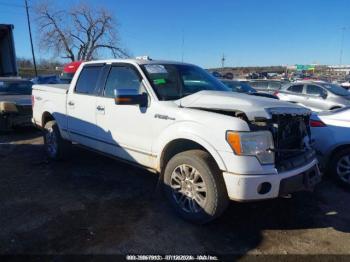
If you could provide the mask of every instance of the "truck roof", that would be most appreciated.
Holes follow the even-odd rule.
[[[83,63],[83,65],[87,64],[106,63],[108,64],[113,63],[130,63],[142,65],[147,64],[179,64],[192,65],[192,64],[175,61],[157,60],[138,59],[109,59],[105,60],[97,60],[86,62]]]

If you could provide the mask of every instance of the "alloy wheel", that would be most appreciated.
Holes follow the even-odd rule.
[[[338,160],[336,168],[337,174],[340,179],[344,182],[350,184],[350,155],[345,155]]]
[[[207,187],[201,175],[197,169],[192,166],[185,164],[183,164],[176,167],[172,173],[171,178],[170,185],[173,191],[173,196],[176,202],[180,207],[184,211],[190,213],[196,213],[200,212],[205,205],[207,200]]]

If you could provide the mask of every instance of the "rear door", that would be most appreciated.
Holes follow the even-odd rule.
[[[95,148],[96,144],[94,141],[98,132],[98,128],[96,124],[96,96],[98,93],[101,86],[101,77],[103,74],[103,64],[89,64],[84,66],[84,67],[80,73],[74,89],[69,91],[67,98],[67,105],[68,131],[69,131],[71,140],[90,147]]]

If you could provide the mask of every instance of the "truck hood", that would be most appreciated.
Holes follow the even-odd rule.
[[[201,91],[185,97],[174,102],[183,107],[190,108],[214,110],[224,111],[241,112],[245,113],[245,114],[249,120],[255,120],[255,118],[263,118],[270,119],[273,114],[284,114],[307,115],[312,114],[310,110],[304,107],[274,99],[230,92],[220,91]]]
[[[31,106],[31,95],[4,95],[0,93],[0,102],[12,102],[18,105],[25,106]]]

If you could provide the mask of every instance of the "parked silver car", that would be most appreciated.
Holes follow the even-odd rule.
[[[313,113],[310,118],[311,134],[315,142],[314,147],[315,148],[319,159],[320,167],[325,171],[324,173],[332,177],[341,185],[350,189],[350,135],[349,137],[350,129],[350,107],[347,107],[336,110],[325,112]]]
[[[282,80],[263,79],[262,79],[257,79],[253,80],[250,80],[246,83],[248,84],[259,92],[274,94],[277,91],[284,85],[289,82],[287,82]]]
[[[275,93],[281,100],[287,101],[299,104],[309,108],[314,111],[331,110],[341,108],[346,106],[350,106],[350,92],[338,85],[325,82],[311,81],[301,81],[285,85],[279,91]]]

